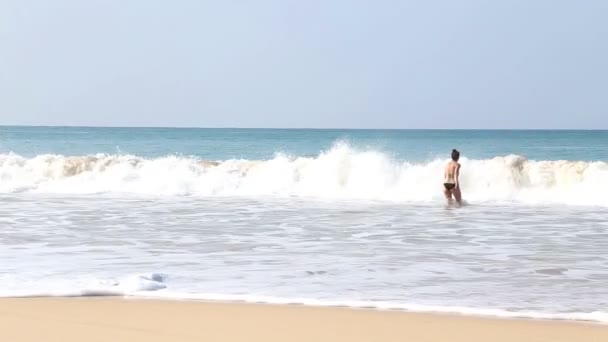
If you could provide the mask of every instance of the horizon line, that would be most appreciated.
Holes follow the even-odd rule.
[[[19,124],[15,125],[7,124],[0,124],[0,127],[15,127],[38,128],[105,128],[128,129],[245,129],[272,130],[361,130],[408,131],[428,131],[432,130],[443,131],[470,131],[474,130],[497,131],[608,131],[608,128],[376,128],[359,128],[337,127],[249,127],[215,126],[127,126],[77,125],[25,125]]]

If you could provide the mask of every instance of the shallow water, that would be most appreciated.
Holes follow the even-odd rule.
[[[3,195],[0,211],[0,255],[4,270],[0,275],[3,296],[44,295],[120,294],[185,298],[214,298],[283,301],[390,307],[403,309],[434,307],[457,311],[461,308],[492,309],[523,313],[580,314],[604,310],[608,301],[608,254],[608,226],[603,209],[588,207],[567,207],[472,205],[457,209],[447,208],[443,205],[350,201],[325,201],[288,198],[200,198],[192,197],[152,198],[96,196]]]

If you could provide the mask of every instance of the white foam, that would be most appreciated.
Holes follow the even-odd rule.
[[[78,156],[41,155],[31,158],[25,158],[15,154],[0,154],[0,193],[23,192],[62,194],[118,193],[153,195],[242,196],[294,196],[333,199],[357,199],[425,202],[441,200],[441,184],[445,160],[435,160],[424,163],[413,163],[393,159],[381,152],[356,150],[346,144],[338,143],[333,148],[314,157],[289,157],[281,154],[270,160],[230,160],[215,162],[186,157],[169,156],[151,159],[128,155],[100,155]],[[472,203],[499,201],[533,204],[552,204],[608,206],[608,197],[604,195],[608,190],[608,162],[560,161],[532,161],[520,156],[511,155],[484,160],[463,159],[461,182],[465,198]]]
[[[141,274],[128,276],[118,280],[113,280],[90,278],[83,279],[40,281],[31,281],[17,280],[12,287],[5,283],[5,288],[0,291],[0,297],[70,297],[93,296],[123,296],[127,295],[161,290],[166,288],[167,275],[159,273],[151,273],[149,274]]]

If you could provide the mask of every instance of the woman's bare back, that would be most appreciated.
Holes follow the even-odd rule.
[[[457,181],[456,176],[458,171],[460,167],[460,164],[456,162],[452,161],[447,164],[445,169],[444,176],[445,183],[453,184],[457,185]]]

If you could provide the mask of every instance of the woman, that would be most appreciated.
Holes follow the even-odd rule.
[[[444,194],[449,204],[453,203],[452,202],[452,195],[460,206],[462,199],[459,183],[459,173],[461,165],[458,162],[460,156],[460,152],[453,148],[451,155],[452,160],[446,166],[444,174]]]

